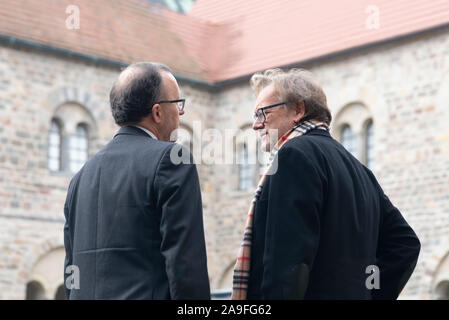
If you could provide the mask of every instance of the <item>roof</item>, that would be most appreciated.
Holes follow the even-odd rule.
[[[158,3],[173,11],[176,11],[181,13],[185,13],[189,11],[193,5],[195,1],[196,0],[146,0],[154,3]]]
[[[169,65],[177,73],[189,78],[203,80],[207,78],[205,70],[200,67],[200,63],[197,58],[188,54],[185,42],[180,35],[170,28],[166,14],[176,15],[182,21],[186,20],[195,22],[193,18],[188,18],[184,15],[171,11],[160,5],[143,0],[1,0],[0,11],[0,34],[14,37],[101,58],[128,63],[145,60],[163,62]],[[80,29],[66,29],[66,20],[71,15],[66,13],[66,8],[70,5],[75,5],[79,7],[80,17]]]
[[[211,83],[220,82],[241,77],[272,67],[290,65],[350,49],[449,24],[449,0],[375,0],[376,8],[370,7],[372,0],[304,0],[300,1],[284,0],[269,1],[265,0],[197,0],[187,15],[171,11],[164,7],[146,0],[3,0],[0,9],[0,34],[75,52],[125,63],[146,60],[163,62],[170,66],[176,74],[191,79]],[[65,27],[66,7],[73,4],[80,8],[80,30],[70,30]],[[376,9],[379,17],[379,28],[375,28]]]
[[[197,0],[189,15],[218,23],[228,23],[227,38],[227,59],[221,67],[219,74],[214,77],[215,81],[230,79],[272,67],[288,65],[352,48],[438,26],[449,22],[449,0],[443,0],[324,0],[303,0],[299,1],[285,0],[272,1],[268,0]],[[367,23],[371,27],[372,3],[377,5],[379,16],[379,29],[367,29]]]

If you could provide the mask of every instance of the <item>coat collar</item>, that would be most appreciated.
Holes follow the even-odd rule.
[[[132,126],[123,126],[125,127],[121,127],[114,137],[114,138],[119,135],[132,135],[143,136],[153,139],[152,137],[145,132],[139,128]]]
[[[319,129],[315,129],[311,130],[304,135],[319,135],[324,136],[331,137],[330,133],[328,132],[330,131]]]

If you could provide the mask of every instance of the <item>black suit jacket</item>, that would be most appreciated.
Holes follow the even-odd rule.
[[[414,270],[420,249],[420,243],[416,235],[382,190],[373,174],[348,152],[324,130],[314,129],[307,134],[288,141],[278,152],[278,169],[276,173],[268,177],[255,207],[248,299],[396,299]],[[367,279],[374,274],[366,268],[375,264],[380,270],[380,289],[367,290],[366,283],[375,284],[374,280]]]
[[[111,142],[87,162],[81,170],[71,180],[64,209],[65,217],[64,238],[66,253],[65,266],[76,265],[80,272],[80,289],[65,290],[69,299],[210,299],[210,293],[202,215],[202,204],[197,171],[190,154],[191,164],[175,164],[169,159],[175,144],[155,140],[138,128],[129,126],[121,128]],[[65,272],[65,279],[73,274]]]

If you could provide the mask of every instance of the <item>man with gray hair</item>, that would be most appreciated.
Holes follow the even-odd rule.
[[[259,183],[249,210],[243,241],[234,270],[233,299],[396,299],[414,270],[420,250],[420,243],[415,233],[384,193],[371,171],[363,165],[329,134],[331,114],[327,106],[325,94],[308,71],[296,69],[285,72],[279,69],[273,69],[253,75],[251,83],[257,97],[254,115],[253,129],[259,133],[263,150],[271,152],[273,161]]]
[[[179,97],[180,91],[176,80],[167,66],[158,63],[142,62],[130,65],[120,75],[110,91],[110,103],[114,120],[121,128],[111,141],[85,164],[81,170],[71,180],[64,209],[66,221],[64,228],[64,240],[66,252],[65,269],[73,265],[79,269],[79,287],[66,287],[67,299],[210,299],[210,294],[202,214],[202,203],[197,171],[190,153],[190,162],[172,161],[172,154],[178,160],[175,144],[168,141],[173,140],[172,132],[179,127],[179,116],[184,114],[184,100]],[[69,276],[65,273],[66,283]]]

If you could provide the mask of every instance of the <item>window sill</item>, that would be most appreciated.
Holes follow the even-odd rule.
[[[73,173],[69,171],[54,171],[46,169],[48,170],[47,172],[52,176],[62,177],[67,178],[71,178],[77,173]]]

